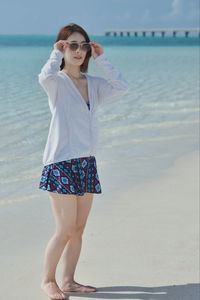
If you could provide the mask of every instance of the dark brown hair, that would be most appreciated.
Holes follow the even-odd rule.
[[[72,33],[77,32],[81,33],[85,38],[86,42],[88,42],[89,44],[90,40],[89,37],[85,30],[80,26],[74,23],[69,23],[69,25],[62,27],[59,32],[57,36],[56,42],[58,42],[60,40],[66,40]],[[91,55],[91,50],[89,50],[86,55],[84,62],[80,66],[80,71],[83,72],[87,73],[88,69],[88,65]],[[62,70],[64,68],[65,64],[64,57],[60,66],[60,70]]]

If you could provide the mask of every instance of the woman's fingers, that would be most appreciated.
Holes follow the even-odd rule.
[[[64,52],[66,47],[67,47],[68,43],[66,40],[61,40],[57,41],[54,45],[54,48],[57,49],[58,49],[62,52]]]
[[[58,44],[65,45],[69,43],[65,40],[60,40],[56,43],[60,43]]]
[[[95,48],[99,47],[99,46],[96,42],[92,42],[91,45]]]

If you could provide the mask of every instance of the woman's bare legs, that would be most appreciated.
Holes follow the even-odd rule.
[[[49,241],[45,251],[44,266],[44,277],[42,282],[41,287],[44,291],[50,298],[57,299],[66,299],[66,297],[62,291],[59,288],[56,282],[55,276],[56,270],[57,265],[67,242],[73,236],[76,229],[77,208],[77,204],[76,195],[72,195],[60,194],[53,192],[49,192],[52,207],[55,218],[56,224],[56,231],[52,237]]]
[[[77,210],[76,229],[75,234],[71,237],[66,245],[62,255],[63,255],[63,269],[61,286],[61,290],[66,291],[64,292],[70,291],[89,292],[93,292],[97,290],[93,287],[85,286],[76,282],[74,278],[75,269],[79,258],[82,244],[82,236],[86,223],[92,205],[93,197],[93,193],[86,193],[82,196],[77,196]]]

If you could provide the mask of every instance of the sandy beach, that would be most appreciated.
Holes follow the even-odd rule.
[[[43,278],[43,266],[46,247],[56,229],[55,221],[48,192],[39,188],[43,167],[44,154],[52,152],[52,162],[82,154],[95,155],[102,194],[95,194],[92,206],[82,238],[82,247],[74,278],[79,283],[97,287],[96,293],[68,293],[65,298],[70,300],[91,299],[178,300],[200,300],[200,235],[199,158],[200,114],[199,97],[200,93],[199,50],[199,7],[191,3],[199,0],[141,1],[79,1],[74,2],[63,1],[59,9],[50,1],[33,2],[29,5],[20,5],[19,1],[13,1],[11,10],[8,1],[2,1],[0,44],[0,101],[1,105],[0,118],[0,269],[0,299],[19,300],[49,300],[40,286]],[[96,42],[96,51],[89,56],[79,69],[90,76],[86,86],[78,74],[78,61],[74,61],[74,52],[65,54],[65,67],[59,53],[60,61],[50,58],[56,39],[68,40],[72,27],[66,27],[72,22],[76,23],[88,34],[84,36],[85,41]],[[78,124],[90,134],[84,139],[82,153],[78,137],[83,137],[78,128],[73,132],[74,124]],[[57,267],[56,280],[60,286],[63,261],[62,256]],[[60,110],[61,113],[54,139],[50,133]],[[64,67],[69,76],[62,79],[55,74]],[[126,95],[119,92],[125,88],[123,77],[130,87]],[[106,60],[94,61],[103,50]],[[72,75],[71,81],[77,84],[77,90],[67,83]],[[84,38],[76,34],[73,39],[79,43]],[[109,73],[104,71],[109,65],[116,68],[116,77],[111,66]],[[52,141],[50,151],[45,150],[48,139]],[[78,47],[79,55],[86,54],[83,47]],[[80,118],[82,103],[85,107],[85,114]],[[42,87],[38,74],[44,74]],[[90,102],[90,107],[84,104],[87,97]],[[58,146],[59,139],[66,146]],[[92,145],[97,142],[96,152]],[[59,31],[63,26],[64,32]]]
[[[199,283],[199,263],[198,259],[199,251],[199,195],[198,174],[199,154],[195,152],[176,161],[173,166],[166,170],[163,177],[154,179],[144,184],[140,184],[122,193],[95,195],[92,209],[84,232],[82,248],[75,275],[75,279],[80,283],[92,285],[98,287],[98,292],[87,294],[70,293],[68,299],[138,299],[160,300],[164,299],[175,300],[197,300]],[[1,239],[1,293],[9,299],[34,300],[41,300],[49,298],[40,290],[40,282],[42,278],[42,270],[43,256],[46,245],[52,234],[55,226],[47,193],[39,190],[40,198],[1,207],[0,229]],[[62,257],[57,268],[57,280],[59,284],[62,263]]]

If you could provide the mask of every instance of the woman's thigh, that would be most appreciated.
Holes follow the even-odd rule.
[[[77,195],[67,194],[62,194],[53,192],[49,192],[50,199],[53,212],[55,218],[56,226],[57,233],[70,234],[72,234],[76,228],[77,210],[77,198],[76,200]]]
[[[77,229],[83,229],[85,225],[90,211],[92,206],[93,198],[94,194],[92,193],[86,193],[82,196],[77,196],[77,216],[76,223]]]

